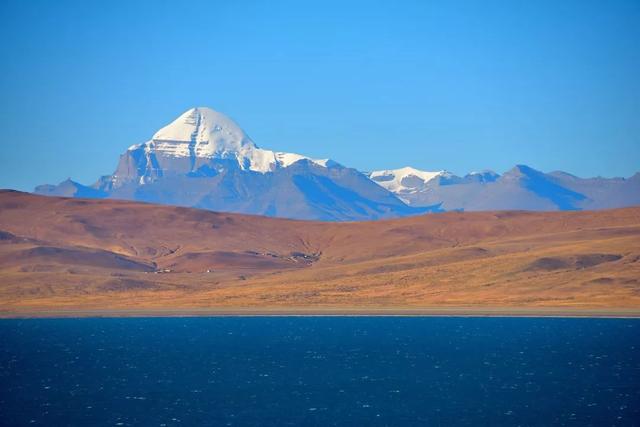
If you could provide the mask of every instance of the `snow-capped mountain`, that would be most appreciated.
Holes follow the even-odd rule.
[[[273,151],[259,148],[235,122],[225,115],[203,106],[186,111],[175,120],[155,133],[149,141],[130,146],[121,156],[114,174],[102,177],[90,187],[68,181],[56,186],[47,185],[37,187],[35,191],[40,194],[82,197],[99,197],[127,199],[208,209],[304,219],[335,220],[358,220],[397,217],[425,212],[431,209],[409,207],[392,193],[377,185],[360,172],[327,159],[313,159],[299,154]]]
[[[276,152],[259,148],[235,122],[223,114],[206,107],[199,107],[188,110],[172,122],[155,133],[149,141],[131,146],[121,158],[117,171],[111,178],[110,189],[115,189],[127,184],[132,178],[136,178],[141,185],[153,182],[158,178],[167,174],[211,174],[214,166],[220,166],[220,160],[228,167],[236,167],[240,170],[257,172],[263,174],[287,167],[300,160],[306,160],[324,168],[330,163],[330,159],[316,160],[294,153]]]

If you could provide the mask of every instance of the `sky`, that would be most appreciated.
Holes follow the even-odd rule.
[[[412,166],[424,170],[446,169],[461,174],[489,168],[501,173],[518,164],[526,164],[543,171],[562,170],[581,176],[629,176],[640,170],[640,1],[518,1],[290,1],[41,1],[1,0],[0,9],[0,187],[31,191],[36,184],[59,182],[69,177],[86,185],[115,170],[119,155],[130,145],[146,141],[160,128],[193,106],[208,106],[233,118],[260,147],[331,159],[364,171]]]

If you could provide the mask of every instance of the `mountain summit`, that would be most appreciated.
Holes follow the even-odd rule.
[[[225,115],[206,107],[196,107],[185,112],[172,122],[155,133],[149,141],[131,146],[123,156],[111,183],[111,188],[121,187],[133,178],[138,179],[140,184],[150,183],[166,173],[173,174],[181,174],[212,175],[212,160],[224,161],[230,167],[236,167],[241,170],[262,173],[272,172],[278,168],[287,167],[300,160],[307,160],[324,168],[329,163],[329,159],[319,160],[313,159],[294,153],[276,152],[259,148],[235,122]]]
[[[279,167],[286,167],[299,160],[306,159],[324,167],[329,159],[317,160],[293,153],[277,152],[260,149],[232,119],[207,107],[198,107],[188,110],[171,123],[158,131],[149,142],[131,147],[130,151],[142,147],[146,150],[172,157],[183,157],[207,159],[216,158],[228,158],[236,160],[240,168],[263,173],[270,172]]]

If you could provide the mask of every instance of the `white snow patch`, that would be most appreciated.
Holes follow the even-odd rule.
[[[411,177],[415,177],[421,180],[423,185],[435,178],[440,176],[445,177],[453,175],[449,172],[444,170],[438,171],[424,171],[409,167],[400,168],[400,169],[374,171],[368,175],[375,182],[389,191],[395,193],[406,192],[413,192],[417,190],[414,186],[409,187],[404,185],[402,181],[406,178]]]
[[[330,159],[314,159],[301,155],[293,153],[279,152],[275,152],[274,154],[277,161],[279,165],[283,167],[287,167],[298,161],[303,160],[308,160],[318,165],[323,167],[327,167],[327,163]]]

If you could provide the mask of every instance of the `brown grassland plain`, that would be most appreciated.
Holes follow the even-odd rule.
[[[5,316],[158,314],[341,314],[586,314],[640,315],[640,208],[575,212],[454,212],[383,221],[340,223],[298,221],[123,201],[50,198],[7,190],[0,192],[0,315]]]

